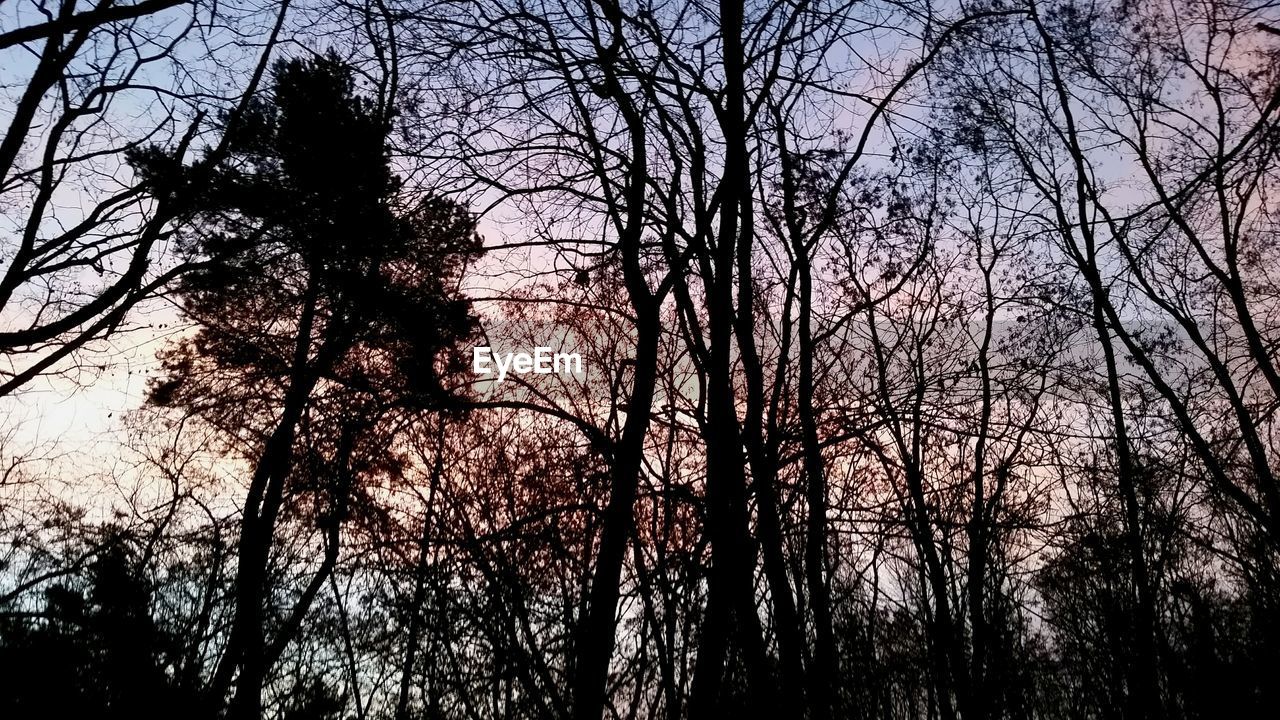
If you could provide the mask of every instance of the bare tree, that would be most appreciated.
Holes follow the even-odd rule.
[[[0,50],[24,80],[4,91],[13,104],[0,145],[0,196],[7,207],[0,306],[5,327],[0,333],[0,350],[6,358],[0,381],[0,395],[8,395],[42,374],[67,368],[67,358],[125,325],[130,308],[165,288],[184,268],[165,253],[173,227],[186,211],[173,196],[159,197],[131,168],[132,156],[151,146],[162,146],[179,157],[193,155],[201,145],[214,148],[210,160],[217,157],[220,139],[207,140],[216,113],[235,114],[256,89],[267,56],[278,39],[287,3],[264,39],[243,30],[244,42],[265,44],[263,58],[255,68],[217,67],[222,58],[214,53],[207,67],[188,67],[181,58],[191,47],[206,45],[219,25],[240,33],[238,23],[254,20],[193,3],[155,0],[128,5],[107,2],[88,7],[75,2],[39,3],[33,8],[13,8],[18,25],[0,35]],[[215,85],[218,71],[237,73],[245,82],[228,93]]]

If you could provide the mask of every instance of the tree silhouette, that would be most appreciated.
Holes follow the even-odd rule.
[[[121,528],[106,528],[108,538],[87,569],[83,587],[71,584],[53,585],[46,591],[43,608],[31,614],[40,621],[34,626],[7,617],[0,623],[0,706],[8,717],[28,717],[89,715],[120,720],[166,713],[188,714],[195,708],[196,688],[185,688],[165,670],[174,668],[183,640],[156,625],[152,612],[152,589],[136,549],[140,540]]]
[[[185,315],[197,323],[199,331],[164,353],[165,374],[150,387],[151,402],[184,410],[217,427],[252,466],[240,531],[235,614],[226,648],[210,686],[212,704],[235,682],[234,716],[259,717],[261,689],[271,664],[294,634],[337,560],[339,525],[351,515],[361,478],[398,473],[389,435],[399,415],[439,406],[450,400],[439,375],[462,362],[453,346],[471,332],[472,320],[454,288],[459,270],[480,248],[472,216],[451,201],[429,197],[410,202],[396,196],[401,187],[390,166],[386,141],[391,111],[357,95],[351,69],[333,55],[276,64],[270,96],[255,101],[230,131],[229,154],[208,183],[194,186],[186,169],[156,150],[134,159],[155,190],[191,209],[196,219],[181,237],[180,251],[197,265],[176,291]],[[324,532],[324,562],[270,637],[264,615],[271,589],[268,577],[273,536],[286,506],[309,494],[314,500],[313,522]]]
[[[236,6],[34,0],[0,11],[0,63],[25,56],[33,78],[0,88],[17,99],[0,142],[0,205],[15,218],[0,280],[0,418],[41,374],[75,373],[74,359],[167,298],[187,325],[166,340],[146,399],[90,463],[20,448],[27,426],[0,431],[0,717],[193,715],[211,720],[675,720],[764,715],[811,720],[1187,720],[1274,717],[1280,661],[1280,293],[1276,263],[1280,146],[1280,11],[1273,4],[1191,0],[791,0],[484,0],[279,3],[256,13]],[[516,351],[555,344],[582,356],[585,373],[473,378],[466,367],[471,336]],[[122,127],[123,97],[173,97],[174,118]],[[480,215],[500,231],[480,263]],[[330,49],[273,64],[272,48]]]

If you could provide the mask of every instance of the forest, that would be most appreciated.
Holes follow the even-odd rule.
[[[626,720],[1179,720],[1280,717],[1280,202],[1280,12],[1277,0],[0,0],[0,718],[260,720]]]

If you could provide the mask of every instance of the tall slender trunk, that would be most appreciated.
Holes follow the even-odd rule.
[[[804,632],[788,576],[788,565],[785,555],[777,488],[778,470],[778,436],[771,417],[766,429],[766,403],[764,366],[755,343],[756,317],[754,310],[755,285],[751,270],[754,235],[754,210],[745,173],[739,181],[743,206],[737,245],[737,307],[735,327],[742,371],[746,384],[746,409],[743,420],[743,438],[751,467],[751,485],[756,501],[757,532],[759,537],[765,578],[774,615],[774,632],[777,639],[783,693],[789,702],[801,703],[804,697],[803,685],[805,644]],[[786,368],[785,347],[778,368]],[[781,372],[774,382],[783,383]]]
[[[813,666],[810,672],[810,720],[826,720],[833,713],[832,694],[839,672],[838,659],[835,652],[829,589],[826,578],[827,552],[827,488],[818,428],[817,410],[814,404],[814,343],[812,329],[812,281],[809,249],[800,241],[795,249],[798,281],[798,333],[799,365],[797,393],[802,434],[807,512],[805,556],[805,574],[815,634]]]
[[[810,601],[815,639],[814,655],[808,675],[809,711],[811,720],[827,720],[835,710],[833,694],[836,680],[839,675],[838,659],[835,652],[829,588],[825,579],[827,559],[827,493],[825,471],[818,428],[817,409],[814,404],[815,388],[811,251],[823,234],[819,230],[811,237],[804,232],[802,219],[796,204],[797,194],[794,160],[789,148],[785,124],[780,112],[776,119],[778,144],[782,174],[783,218],[792,254],[792,287],[797,306],[798,379],[796,392],[801,431],[806,502],[807,506],[804,573]]]
[[[1137,471],[1128,437],[1119,372],[1108,321],[1114,321],[1114,309],[1102,276],[1094,225],[1088,220],[1091,208],[1098,209],[1068,92],[1059,68],[1056,43],[1040,19],[1037,7],[1032,4],[1032,17],[1043,44],[1054,88],[1063,117],[1067,142],[1074,168],[1074,204],[1084,248],[1076,243],[1066,209],[1058,202],[1056,209],[1063,239],[1088,284],[1092,302],[1092,320],[1104,354],[1118,465],[1118,483],[1123,499],[1127,542],[1136,593],[1135,622],[1137,635],[1133,653],[1127,664],[1126,673],[1129,679],[1128,714],[1131,720],[1163,717],[1155,643],[1155,599],[1145,555],[1141,511],[1137,498]]]
[[[267,569],[276,520],[283,499],[284,485],[291,470],[295,433],[306,407],[315,380],[310,364],[310,350],[317,307],[316,293],[312,288],[307,294],[296,335],[290,384],[286,393],[280,417],[260,456],[252,478],[240,524],[241,531],[235,589],[235,608],[228,645],[210,686],[210,707],[220,707],[234,676],[236,689],[228,715],[235,720],[258,720],[261,714],[261,691],[266,672],[263,609]]]
[[[1118,467],[1117,480],[1123,503],[1127,551],[1130,559],[1135,597],[1134,621],[1136,638],[1127,665],[1127,672],[1132,689],[1128,694],[1129,705],[1127,717],[1131,720],[1163,717],[1159,688],[1156,646],[1155,598],[1146,557],[1144,525],[1137,489],[1138,469],[1134,460],[1128,434],[1117,362],[1111,338],[1098,303],[1095,299],[1094,322],[1104,353]]]
[[[430,535],[433,523],[435,502],[443,471],[445,424],[442,419],[437,430],[436,445],[436,456],[433,462],[419,543],[414,589],[410,609],[410,621],[406,643],[405,659],[401,672],[394,720],[409,720],[409,697],[423,623],[421,607],[425,604],[428,563],[430,548]]]
[[[631,164],[618,225],[623,280],[635,319],[636,340],[633,376],[624,425],[619,439],[612,449],[609,501],[605,509],[587,609],[577,631],[573,680],[573,714],[576,720],[599,720],[607,703],[608,671],[615,643],[617,605],[626,550],[634,528],[634,508],[657,379],[660,298],[649,287],[642,261],[642,238],[648,177],[646,123],[614,71],[623,33],[621,11],[617,5],[606,3],[603,7],[614,37],[609,47],[600,49],[607,93],[616,101],[630,132]]]
[[[746,206],[748,159],[744,110],[745,95],[742,38],[744,8],[741,0],[720,2],[720,23],[725,81],[723,104],[716,112],[725,141],[724,168],[719,184],[721,204],[713,265],[714,277],[705,278],[709,340],[707,414],[704,436],[706,447],[706,523],[712,551],[708,604],[695,672],[690,714],[695,717],[714,717],[723,689],[724,662],[730,634],[745,666],[751,699],[758,710],[771,715],[777,702],[755,602],[754,573],[756,556],[747,501],[745,464],[733,380],[732,349],[734,326],[734,270],[738,258],[740,225]]]
[[[990,516],[986,486],[987,447],[994,403],[990,363],[990,350],[993,339],[996,308],[992,278],[997,253],[984,261],[984,255],[979,244],[978,258],[983,277],[985,311],[983,337],[979,348],[978,367],[980,378],[980,419],[974,453],[973,494],[969,521],[966,529],[968,542],[968,563],[966,581],[970,622],[969,692],[966,720],[985,720],[991,712],[992,693],[988,692],[987,661],[990,629],[986,617],[986,582],[990,537]]]
[[[625,554],[634,527],[634,507],[656,378],[658,328],[657,313],[653,308],[641,308],[637,302],[636,312],[638,337],[635,375],[627,418],[620,442],[616,444],[611,471],[610,497],[604,513],[596,565],[591,585],[588,609],[579,630],[574,685],[574,715],[579,720],[599,720],[608,701],[606,694],[609,666],[615,642],[617,606]]]

